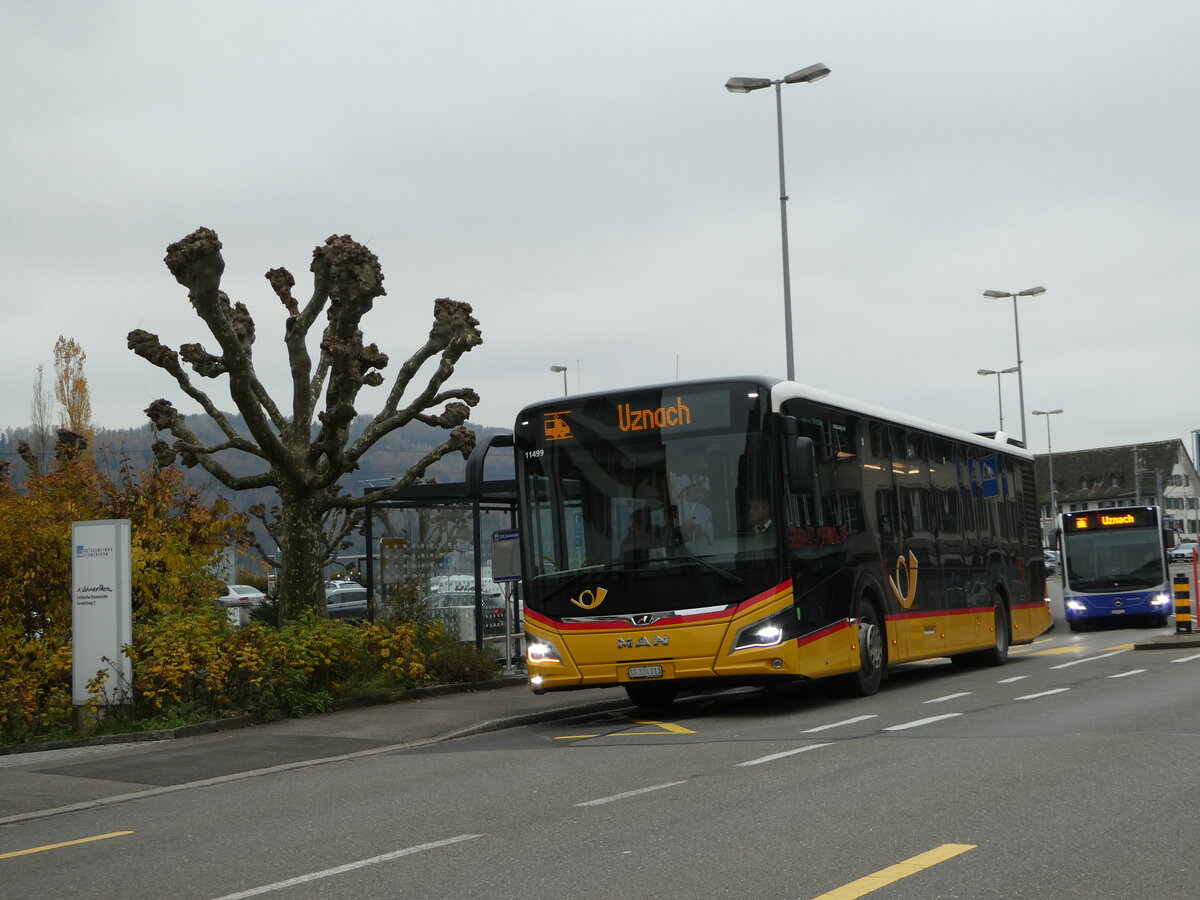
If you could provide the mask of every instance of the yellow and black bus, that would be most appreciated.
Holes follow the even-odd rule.
[[[667,706],[679,690],[838,676],[852,693],[874,694],[892,664],[941,657],[968,664],[1002,665],[1010,644],[1028,643],[1050,626],[1031,454],[1017,446],[888,411],[791,382],[748,377],[651,386],[564,398],[527,407],[519,415],[511,439],[515,452],[529,681],[535,693],[621,684],[639,707]]]

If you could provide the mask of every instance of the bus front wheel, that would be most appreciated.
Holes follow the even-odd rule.
[[[864,597],[857,600],[854,616],[857,622],[860,670],[842,677],[841,685],[848,694],[855,696],[867,696],[875,694],[881,685],[886,669],[886,634],[882,620],[869,600]]]
[[[625,689],[630,701],[637,707],[644,710],[662,710],[670,707],[676,696],[677,690],[672,684],[656,683],[630,683],[625,685]]]

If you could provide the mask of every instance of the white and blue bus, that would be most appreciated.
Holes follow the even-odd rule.
[[[1065,616],[1071,631],[1081,631],[1088,622],[1117,617],[1140,620],[1141,625],[1166,626],[1173,604],[1173,596],[1165,549],[1166,543],[1161,510],[1154,506],[1134,506],[1063,513],[1060,518],[1061,555]]]

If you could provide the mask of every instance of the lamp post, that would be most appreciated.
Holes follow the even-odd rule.
[[[1045,293],[1046,289],[1042,286],[1038,286],[1015,293],[989,290],[984,292],[985,297],[995,299],[1012,298],[1013,302],[1015,332],[1016,336],[1017,368],[1019,391],[1022,445],[1027,447],[1026,433],[1025,412],[1023,396],[1023,384],[1022,363],[1019,336],[1019,325],[1017,313],[1017,298],[1036,296]]]
[[[999,430],[1003,433],[1004,427],[1002,401],[1001,382],[1000,375],[1013,373],[1017,371],[1017,367],[1013,366],[1002,370],[978,369],[977,374],[984,376],[989,376],[993,375],[997,376],[998,399],[999,421]]]
[[[830,69],[823,64],[817,63],[791,73],[779,79],[735,77],[728,80],[725,85],[727,91],[744,94],[774,85],[776,96],[778,159],[779,173],[784,301],[787,378],[792,381],[795,377],[790,282],[789,249],[787,225],[787,197],[785,183],[781,90],[781,84],[812,83],[830,75]]]
[[[549,370],[555,373],[562,373],[564,389],[564,396],[568,396],[567,373],[567,367],[559,365],[552,365]]]
[[[1053,471],[1053,462],[1050,423],[1050,416],[1063,413],[1063,409],[1060,408],[1048,411],[1033,410],[1032,414],[1036,416],[1046,416],[1049,476],[1050,484],[1051,516],[1052,523],[1056,522],[1057,516],[1055,483]]]

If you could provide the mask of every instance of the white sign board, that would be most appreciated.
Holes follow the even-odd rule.
[[[497,582],[521,580],[519,531],[515,530],[495,531],[492,536],[492,579]]]
[[[72,563],[73,705],[84,705],[89,699],[87,684],[102,670],[108,673],[105,690],[109,705],[132,701],[133,676],[132,662],[122,651],[132,640],[131,589],[130,561],[131,555],[130,520],[100,520],[72,523]]]

